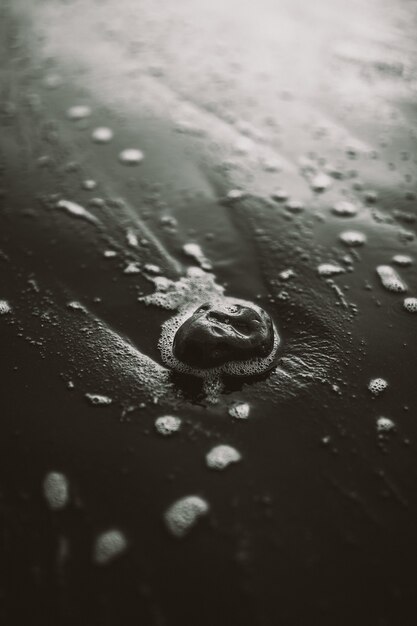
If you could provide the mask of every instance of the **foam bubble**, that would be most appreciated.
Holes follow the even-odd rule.
[[[230,407],[228,411],[229,415],[235,418],[240,419],[246,419],[249,417],[250,411],[250,405],[247,403],[236,403],[231,407]]]
[[[345,272],[344,268],[339,265],[330,263],[326,263],[319,265],[317,269],[319,275],[327,277],[343,273]]]
[[[124,270],[123,270],[125,274],[136,274],[140,273],[140,268],[138,262],[131,262],[126,266]]]
[[[0,300],[0,315],[3,315],[11,313],[12,310],[10,304],[5,300]]]
[[[112,403],[112,399],[110,397],[103,395],[86,393],[85,395],[86,397],[92,405],[97,406],[106,406],[111,404]]]
[[[229,466],[230,464],[235,463],[241,460],[241,454],[234,448],[228,445],[220,445],[213,448],[206,456],[206,460],[207,466],[211,469],[222,470]]]
[[[385,379],[381,378],[375,378],[370,381],[368,385],[368,388],[371,393],[376,396],[380,395],[388,386],[388,382]]]
[[[106,127],[98,127],[93,130],[91,137],[94,142],[99,143],[106,143],[110,142],[113,138],[113,132],[110,128]]]
[[[90,107],[85,105],[77,105],[70,107],[67,111],[67,117],[74,121],[80,120],[86,118],[90,116],[92,111]]]
[[[358,212],[358,208],[352,203],[344,200],[336,203],[332,208],[332,212],[336,215],[342,217],[354,217]]]
[[[208,270],[212,270],[212,265],[210,261],[206,258],[201,248],[198,244],[194,243],[187,243],[183,245],[183,250],[186,255],[191,257],[200,265],[202,269]]]
[[[382,284],[384,288],[388,290],[393,292],[402,293],[406,291],[407,287],[398,274],[391,266],[385,265],[381,265],[376,268],[376,271],[380,278]]]
[[[123,164],[130,165],[136,165],[142,162],[144,158],[144,154],[141,150],[137,149],[129,148],[131,149],[126,149],[119,153],[119,159]]]
[[[164,436],[168,436],[173,434],[179,430],[181,425],[181,420],[179,417],[167,415],[168,416],[163,416],[156,419],[155,423],[155,427],[158,433]]]
[[[400,266],[405,267],[409,266],[412,264],[413,260],[411,256],[407,255],[398,254],[393,256],[392,261],[396,264]]]
[[[345,231],[339,235],[339,239],[346,245],[350,247],[355,247],[363,245],[366,241],[366,235],[358,231],[352,231]]]
[[[195,525],[200,517],[207,514],[209,510],[209,506],[207,502],[199,496],[191,495],[178,500],[168,508],[164,515],[167,528],[176,537],[181,538],[185,536]]]
[[[75,217],[83,218],[91,222],[98,222],[97,218],[83,207],[77,203],[67,200],[61,200],[56,204],[57,208],[61,208],[65,210]]]
[[[94,547],[94,561],[99,565],[104,565],[112,561],[123,553],[127,547],[127,541],[123,533],[119,530],[115,529],[111,529],[99,535],[96,539]]]
[[[394,430],[395,426],[394,422],[390,419],[385,417],[379,417],[376,424],[378,433],[379,432],[390,432]]]
[[[49,472],[46,476],[43,482],[43,490],[46,501],[47,500],[49,507],[53,510],[59,510],[64,508],[68,504],[69,498],[69,486],[68,481],[65,475],[59,472]]]
[[[410,313],[417,313],[417,298],[415,297],[404,298],[403,306],[406,311]]]

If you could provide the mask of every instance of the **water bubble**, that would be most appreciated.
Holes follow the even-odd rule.
[[[10,313],[12,309],[11,308],[10,304],[5,300],[0,300],[0,315],[4,315]]]
[[[413,261],[412,257],[408,255],[399,254],[394,256],[393,255],[392,261],[396,264],[403,267],[406,267],[411,265]]]
[[[206,456],[206,460],[207,466],[211,469],[221,470],[224,469],[231,464],[237,462],[241,460],[241,454],[234,448],[228,445],[220,445],[213,448]]]
[[[370,381],[368,385],[368,388],[371,393],[376,396],[380,395],[388,386],[388,382],[385,379],[381,378],[375,378]]]
[[[319,265],[317,269],[319,275],[327,277],[343,273],[345,272],[345,269],[339,265],[330,263],[326,263]]]
[[[381,265],[376,268],[376,271],[380,278],[382,284],[384,288],[392,292],[401,293],[405,292],[407,289],[407,287],[398,274],[391,266],[385,265]]]
[[[109,397],[104,395],[86,393],[85,395],[86,397],[92,405],[97,406],[106,406],[111,404],[113,400]]]
[[[100,534],[96,539],[94,549],[94,561],[99,565],[104,565],[112,561],[124,552],[127,547],[127,541],[123,533],[117,529],[113,529]]]
[[[105,250],[103,254],[105,258],[112,258],[117,256],[117,252],[113,250]]]
[[[49,506],[52,510],[59,510],[64,508],[68,504],[69,498],[69,486],[67,478],[64,474],[57,472],[49,472],[46,476],[43,482],[43,492]]]
[[[347,201],[339,201],[331,209],[334,214],[341,217],[352,217],[356,215],[359,209],[352,203]]]
[[[208,513],[209,509],[208,503],[199,496],[192,495],[180,499],[171,505],[165,513],[165,522],[168,529],[174,536],[181,538],[185,536],[195,525],[200,517]]]
[[[378,433],[379,432],[390,432],[394,430],[395,426],[394,422],[390,419],[385,417],[379,417],[376,424]]]
[[[179,417],[167,415],[168,416],[163,416],[156,419],[155,423],[155,427],[158,433],[164,436],[168,436],[173,434],[179,430],[181,425],[181,420]]]
[[[417,313],[417,298],[415,297],[404,298],[403,306],[406,311],[410,313]]]
[[[102,144],[102,143],[106,143],[110,142],[113,138],[113,132],[110,128],[106,127],[98,127],[93,130],[91,137],[94,142]]]
[[[295,271],[292,269],[287,269],[285,270],[284,270],[279,273],[279,277],[283,280],[288,280],[296,275]]]
[[[366,235],[358,231],[355,231],[345,231],[339,235],[339,239],[346,245],[350,247],[355,247],[363,245],[366,241]]]
[[[119,158],[122,163],[128,165],[136,165],[142,162],[144,158],[144,154],[140,149],[125,149],[119,154]]]
[[[249,417],[250,411],[250,405],[247,403],[235,403],[234,405],[230,407],[228,411],[229,415],[235,418],[240,419],[246,419]]]
[[[90,116],[92,112],[90,107],[85,105],[77,105],[70,107],[67,111],[67,117],[72,120],[77,121],[86,118]]]

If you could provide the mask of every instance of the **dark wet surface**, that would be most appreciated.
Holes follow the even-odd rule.
[[[415,12],[409,3],[349,5],[343,18],[325,1],[310,9],[284,3],[278,8],[267,2],[256,13],[260,30],[251,25],[255,10],[209,6],[199,9],[185,1],[157,9],[148,3],[77,2],[4,3],[1,10],[0,245],[0,300],[9,302],[11,312],[0,315],[1,375],[0,482],[1,546],[1,612],[3,624],[168,625],[368,624],[373,625],[414,624],[416,556],[416,315],[403,310],[404,296],[417,297],[415,54]],[[182,251],[189,241],[200,245],[226,295],[253,301],[269,312],[282,338],[278,371],[250,379],[228,379],[215,405],[204,396],[200,381],[167,372],[157,346],[161,326],[174,312],[139,300],[154,291],[152,263],[165,278],[177,280],[196,262]],[[211,508],[183,540],[170,536],[163,515],[174,500],[198,494]],[[116,528],[126,536],[127,551],[103,566],[93,560],[97,535]],[[41,485],[50,471],[62,472],[69,480],[69,503],[61,510],[50,510]],[[231,444],[243,457],[239,463],[219,473],[207,468],[205,456],[217,444]],[[406,294],[385,291],[375,269],[380,265],[392,265],[409,288]],[[167,413],[183,418],[180,431],[167,439],[155,432],[154,419]],[[139,148],[146,157],[139,166],[123,166],[118,156],[125,148]],[[100,125],[113,129],[114,139],[103,146],[91,141],[91,131]],[[338,239],[345,230],[367,235],[363,246],[350,248]],[[67,109],[79,104],[91,106],[91,116],[75,123],[67,118]],[[343,199],[359,207],[356,217],[339,217],[331,208]],[[375,398],[368,389],[369,380],[380,377],[388,381],[388,389]],[[233,418],[229,408],[240,402],[250,404],[249,419]],[[77,203],[88,212],[80,217],[56,205],[63,200]],[[318,174],[326,174],[330,187],[320,194],[310,188]],[[324,277],[316,268],[329,263],[342,267],[343,273]],[[395,423],[393,432],[380,433],[376,420],[383,415]],[[99,394],[112,399],[111,404],[93,406],[85,394]],[[405,268],[391,262],[395,254],[410,255],[415,262]],[[271,199],[278,188],[303,205]],[[305,55],[296,53],[297,38],[304,37]],[[98,186],[88,191],[82,181],[94,179]],[[227,194],[241,188],[243,197]]]

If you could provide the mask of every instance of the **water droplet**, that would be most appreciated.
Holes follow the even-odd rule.
[[[68,504],[69,498],[69,486],[67,478],[64,474],[57,472],[49,472],[46,476],[43,482],[43,492],[49,506],[52,510],[59,510],[64,508]]]
[[[208,467],[212,469],[220,470],[224,469],[231,464],[237,462],[241,460],[241,454],[234,448],[228,445],[220,445],[213,448],[206,456],[206,462]]]
[[[165,522],[168,529],[174,536],[181,538],[185,536],[195,525],[200,517],[208,513],[209,509],[208,503],[200,497],[195,495],[185,497],[175,502],[165,513]]]
[[[135,149],[125,149],[120,153],[119,158],[122,163],[128,165],[136,165],[142,162],[144,158],[144,154],[141,150]]]
[[[410,313],[417,313],[417,298],[415,297],[404,298],[403,306],[406,311]]]
[[[168,416],[163,416],[156,419],[155,423],[155,427],[158,433],[164,436],[168,436],[173,434],[177,432],[180,428],[181,424],[181,420],[179,417],[167,415]]]
[[[401,293],[405,292],[407,289],[407,287],[398,274],[391,266],[385,265],[381,265],[376,268],[376,271],[380,278],[382,284],[384,288],[392,292]]]
[[[99,565],[104,565],[112,561],[124,552],[127,547],[127,541],[123,533],[117,529],[113,529],[100,534],[96,539],[94,549],[94,561]]]

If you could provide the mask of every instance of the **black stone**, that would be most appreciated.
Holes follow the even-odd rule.
[[[177,359],[193,367],[202,369],[216,367],[231,361],[242,361],[257,357],[265,357],[269,355],[273,347],[274,341],[274,329],[270,316],[264,311],[236,303],[214,304],[207,302],[197,308],[194,312],[181,326],[174,337],[173,352]]]

